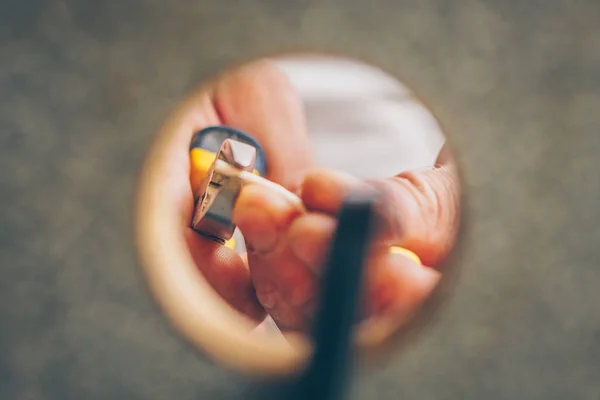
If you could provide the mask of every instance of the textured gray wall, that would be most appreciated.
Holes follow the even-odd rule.
[[[279,51],[303,48],[347,53],[381,65],[423,96],[447,128],[464,168],[469,214],[460,280],[447,307],[433,326],[417,335],[390,363],[358,377],[353,392],[354,398],[395,399],[596,399],[600,397],[600,255],[599,244],[600,90],[600,4],[597,0],[567,1],[382,0],[260,1],[181,1],[4,0],[0,6],[0,257],[2,270],[0,297],[0,399],[231,399],[244,397],[256,385],[212,365],[172,332],[145,289],[131,242],[131,205],[138,169],[149,141],[178,99],[205,77],[229,63]]]

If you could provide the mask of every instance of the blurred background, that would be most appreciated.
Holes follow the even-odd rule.
[[[445,141],[444,134],[432,114],[412,94],[403,84],[380,69],[358,61],[338,57],[297,55],[278,59],[277,64],[284,70],[303,98],[310,137],[320,164],[327,167],[346,171],[362,178],[392,176],[402,171],[429,167],[433,165]]]
[[[459,150],[467,173],[471,236],[459,287],[439,321],[383,369],[356,379],[356,399],[600,399],[600,327],[598,320],[600,269],[599,235],[600,85],[600,1],[509,2],[464,0],[380,1],[179,1],[0,0],[0,168],[0,264],[2,268],[0,312],[0,399],[248,399],[248,382],[205,361],[170,328],[146,291],[131,241],[131,203],[139,168],[156,130],[182,95],[230,61],[302,45],[365,56],[402,74],[434,103]],[[391,166],[351,160],[346,165],[319,149],[319,160],[360,175],[374,164],[384,172],[430,164],[441,142],[435,142],[420,160],[397,159]],[[339,132],[315,116],[324,106],[306,107],[313,140],[333,148],[335,142],[315,132]],[[319,79],[321,87],[337,81],[343,89],[356,88],[354,79]],[[405,154],[418,154],[413,141],[408,149]],[[298,62],[290,62],[286,68],[297,70]],[[386,131],[367,126],[376,135]],[[378,124],[389,119],[373,118]]]

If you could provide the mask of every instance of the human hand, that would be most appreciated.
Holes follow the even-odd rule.
[[[184,233],[191,254],[199,270],[218,293],[236,309],[259,322],[265,317],[265,309],[283,329],[308,329],[313,311],[320,269],[330,236],[335,228],[335,214],[344,193],[352,187],[363,183],[342,174],[317,170],[306,131],[301,101],[284,75],[269,61],[259,61],[230,72],[190,96],[170,122],[169,129],[172,133],[164,143],[170,162],[161,166],[164,179],[169,181],[170,189],[167,194],[180,211]],[[380,220],[388,222],[377,240],[379,251],[375,251],[369,261],[367,290],[368,308],[371,312],[384,308],[414,309],[435,285],[439,276],[438,271],[418,265],[408,258],[380,250],[390,244],[398,245],[416,252],[427,265],[436,265],[452,245],[457,217],[457,188],[454,171],[448,162],[440,160],[443,167],[430,171],[407,173],[397,178],[373,182],[386,189],[386,207],[381,209]],[[237,203],[234,218],[251,249],[248,259],[198,234],[189,228],[193,207],[193,196],[189,179],[190,171],[188,148],[193,133],[205,127],[220,124],[229,125],[249,133],[263,145],[268,162],[267,178],[295,192],[301,193],[309,212],[302,216],[275,194],[254,186],[245,187]],[[273,227],[277,233],[277,251],[265,244],[265,232]]]
[[[250,133],[261,143],[268,162],[267,178],[279,183],[291,191],[296,188],[307,170],[315,166],[306,131],[301,102],[284,75],[269,61],[258,61],[229,72],[191,94],[180,106],[166,123],[163,130],[167,133],[156,147],[160,149],[162,161],[154,166],[156,179],[162,181],[162,194],[178,211],[181,218],[181,231],[185,238],[190,254],[199,270],[208,282],[232,307],[260,323],[265,317],[265,311],[256,296],[251,276],[244,256],[197,233],[190,228],[194,204],[190,173],[189,145],[194,133],[208,126],[217,125],[229,125]]]
[[[391,313],[398,318],[408,317],[432,291],[441,275],[434,267],[439,265],[451,249],[456,235],[459,207],[459,190],[456,170],[447,151],[443,151],[436,167],[430,170],[406,172],[389,179],[362,181],[347,174],[323,170],[315,170],[307,173],[300,188],[301,196],[308,212],[303,214],[294,206],[275,194],[256,186],[248,186],[243,189],[234,209],[234,221],[243,233],[249,250],[248,259],[258,299],[281,329],[305,331],[310,328],[317,301],[317,287],[330,242],[336,226],[335,215],[349,190],[359,190],[367,185],[381,191],[383,198],[378,207],[377,218],[380,227],[367,263],[365,317]],[[407,255],[390,253],[390,246],[399,246],[412,251],[424,262],[423,266]]]

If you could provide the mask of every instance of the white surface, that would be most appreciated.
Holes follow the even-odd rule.
[[[402,171],[433,166],[445,139],[437,122],[425,107],[411,98],[408,90],[393,78],[376,68],[344,59],[312,57],[308,58],[288,58],[278,60],[278,64],[288,76],[300,93],[304,101],[309,133],[319,163],[323,166],[348,172],[362,178],[392,176]]]

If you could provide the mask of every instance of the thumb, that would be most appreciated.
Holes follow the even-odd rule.
[[[416,253],[425,265],[435,266],[442,262],[454,245],[458,229],[460,192],[458,175],[455,166],[449,162],[430,169],[404,172],[391,178],[366,180],[367,183],[376,188],[383,197],[378,211],[384,244],[403,247]],[[339,209],[346,194],[353,188],[357,188],[365,182],[351,176],[336,172],[319,170],[311,172],[306,176],[302,189],[303,200],[307,207],[315,211],[334,213]]]
[[[417,254],[425,265],[436,266],[442,262],[452,249],[455,243],[459,222],[460,192],[458,176],[454,166],[449,163],[426,170],[404,172],[392,178],[379,180],[369,180],[368,182],[381,192],[382,198],[380,213],[381,217],[381,224],[385,239],[390,241],[390,245],[400,246],[412,251]]]

